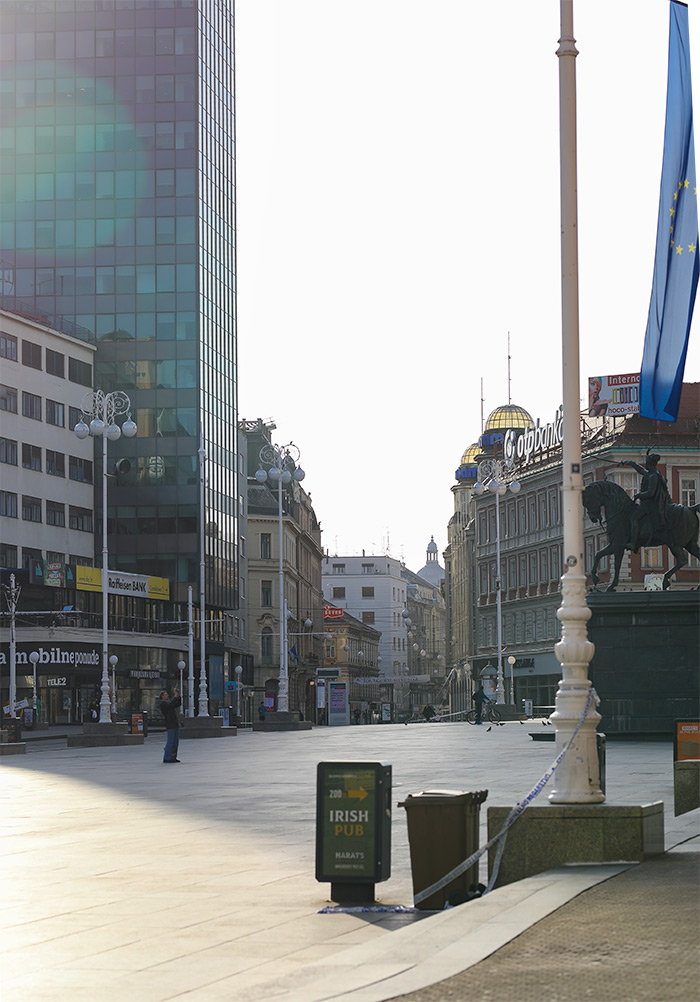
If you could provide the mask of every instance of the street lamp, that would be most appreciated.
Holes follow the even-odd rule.
[[[305,471],[297,465],[300,455],[299,449],[291,442],[281,447],[270,443],[263,446],[259,453],[261,466],[254,476],[259,485],[269,480],[277,484],[278,502],[279,593],[280,641],[280,660],[277,711],[284,713],[289,713],[288,682],[287,632],[287,609],[284,593],[283,511],[282,506],[282,486],[288,484],[292,481],[301,482],[305,477]],[[264,465],[269,466],[268,470],[264,469]]]
[[[186,666],[185,660],[180,659],[177,664],[177,667],[179,671],[179,689],[181,700],[183,693],[183,675],[184,669]]]
[[[29,659],[32,664],[33,670],[33,708],[34,726],[36,726],[37,702],[37,665],[39,658],[38,652],[34,651],[29,654]]]
[[[131,419],[131,401],[127,394],[121,391],[105,393],[101,390],[87,392],[81,403],[81,418],[73,430],[78,439],[83,440],[89,436],[102,437],[102,465],[103,477],[102,500],[102,568],[101,578],[102,596],[102,674],[99,724],[111,723],[108,663],[108,598],[107,493],[107,442],[118,440],[123,433],[129,439],[137,433],[137,426]],[[123,415],[127,416],[121,427],[116,423],[116,418]],[[93,417],[88,427],[84,417]]]
[[[516,658],[512,655],[510,655],[507,660],[510,667],[510,700],[511,704],[515,704],[514,693],[514,677],[513,672],[514,666],[516,662]]]
[[[109,657],[109,663],[112,669],[112,698],[111,711],[114,719],[116,719],[117,711],[116,688],[116,666],[118,662],[118,657],[114,654]]]
[[[237,712],[237,718],[240,725],[241,713],[241,677],[243,669],[241,665],[237,665],[234,670],[236,675]]]
[[[502,621],[501,598],[502,585],[500,539],[500,498],[510,489],[511,493],[518,494],[521,486],[515,477],[513,462],[496,459],[486,459],[478,464],[478,479],[473,488],[473,493],[479,496],[487,490],[495,496],[496,532],[496,583],[497,621],[497,670],[496,703],[501,704],[505,703],[504,692],[502,648]]]

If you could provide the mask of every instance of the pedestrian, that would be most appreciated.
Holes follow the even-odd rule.
[[[355,725],[359,725],[360,722],[361,710],[359,707],[356,707],[353,712],[354,719]]]
[[[482,723],[481,716],[482,718],[483,704],[488,698],[484,692],[482,684],[480,683],[478,688],[473,695],[473,700],[477,718],[476,723],[480,725]]]
[[[177,711],[181,704],[180,691],[176,687],[173,691],[173,699],[169,697],[167,690],[163,690],[160,695],[159,708],[164,718],[166,727],[166,741],[164,752],[163,762],[167,764],[181,762],[177,757],[179,742],[179,717]]]
[[[264,701],[261,701],[258,707],[258,717],[260,722],[264,722],[266,717],[267,709],[266,705],[265,705]]]

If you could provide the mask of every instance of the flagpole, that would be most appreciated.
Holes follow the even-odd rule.
[[[583,548],[582,493],[580,417],[578,247],[577,224],[576,60],[577,53],[573,34],[573,0],[560,0],[561,32],[557,54],[559,59],[560,116],[561,230],[563,407],[562,502],[565,568],[561,579],[562,601],[557,614],[562,626],[562,637],[554,650],[563,670],[551,719],[555,729],[557,754],[567,746],[586,707],[591,686],[586,670],[595,650],[587,635],[587,622],[591,615],[586,600]],[[605,799],[601,792],[595,728],[602,717],[591,707],[571,747],[554,774],[554,788],[548,799],[553,803],[598,803]]]

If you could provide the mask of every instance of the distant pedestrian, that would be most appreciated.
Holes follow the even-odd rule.
[[[163,760],[164,763],[179,763],[177,756],[179,744],[179,717],[177,711],[181,704],[180,691],[176,687],[173,691],[173,699],[169,697],[167,690],[163,690],[160,695],[159,708],[164,718],[166,727],[166,741]]]
[[[488,699],[483,689],[481,683],[473,696],[474,707],[475,707],[477,718],[476,723],[481,725],[482,721],[481,720],[484,702]]]
[[[267,709],[266,705],[265,705],[264,701],[261,701],[258,707],[258,717],[260,722],[264,722],[266,717]]]
[[[360,724],[361,711],[359,707],[356,707],[353,712],[354,720],[355,724],[358,725]]]

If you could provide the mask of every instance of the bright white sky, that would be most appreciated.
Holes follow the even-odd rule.
[[[558,66],[559,0],[497,0],[236,0],[238,284],[240,417],[275,418],[274,442],[298,444],[326,547],[333,553],[390,552],[418,571],[432,534],[442,554],[454,503],[450,490],[462,453],[481,433],[481,379],[484,417],[508,399],[507,337],[511,337],[511,399],[546,424],[561,402],[561,341]],[[581,379],[582,399],[590,375],[639,372],[649,302],[656,233],[665,110],[669,9],[666,0],[574,0],[574,29],[577,45]],[[696,110],[700,108],[700,0],[689,0]],[[700,379],[699,306],[686,367],[686,382]]]

